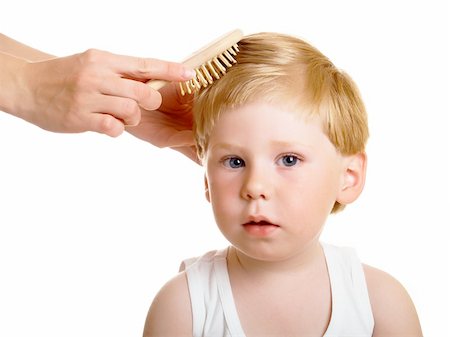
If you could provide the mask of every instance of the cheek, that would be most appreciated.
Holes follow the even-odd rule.
[[[206,175],[208,184],[211,201],[218,200],[232,196],[239,192],[239,178],[235,175],[228,172],[223,172],[223,170],[213,168],[208,170]]]
[[[211,204],[215,213],[218,209],[223,208],[227,208],[227,206],[231,204],[236,195],[237,188],[237,184],[233,183],[232,181],[228,181],[225,179],[221,179],[221,177],[215,177],[213,176],[208,179],[209,190],[208,192]]]
[[[229,235],[231,230],[233,232],[235,228],[234,224],[241,222],[241,216],[242,206],[240,196],[239,198],[240,188],[239,179],[226,179],[230,177],[210,176],[209,184],[212,210],[217,226],[226,238],[230,239]]]
[[[281,192],[284,196],[282,202],[292,212],[296,214],[300,213],[302,218],[316,218],[328,215],[332,208],[336,200],[338,183],[337,185],[335,176],[329,172],[320,172],[320,168],[316,168],[312,167],[308,172],[304,171],[299,175],[289,181],[289,184],[285,184],[285,192]]]

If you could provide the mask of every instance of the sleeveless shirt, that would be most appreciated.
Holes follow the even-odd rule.
[[[199,258],[193,258],[184,261],[190,296],[193,319],[193,337],[245,337],[234,301],[227,268],[227,249],[218,251],[211,251]],[[324,337],[367,337],[372,336],[374,322],[366,283],[363,268],[354,250],[350,248],[338,247],[322,243],[324,253],[327,265],[331,287],[332,309],[330,321]]]

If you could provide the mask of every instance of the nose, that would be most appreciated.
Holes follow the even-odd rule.
[[[265,200],[269,200],[271,196],[272,192],[272,188],[271,178],[268,172],[264,172],[264,170],[256,168],[247,168],[247,170],[241,190],[241,197],[247,200],[256,200],[260,199]]]

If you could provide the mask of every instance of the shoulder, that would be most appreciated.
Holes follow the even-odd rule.
[[[397,280],[387,273],[373,267],[367,265],[363,265],[364,272],[366,280],[375,323],[373,337],[382,336],[402,336],[417,337],[422,336],[420,324],[413,302],[404,287]]]
[[[192,336],[192,318],[188,286],[185,272],[181,272],[175,277],[163,286],[154,299],[149,310],[145,324],[144,333],[144,337],[157,336]]]

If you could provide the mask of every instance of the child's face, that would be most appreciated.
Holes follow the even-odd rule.
[[[343,181],[342,175],[344,160],[324,133],[319,120],[313,118],[305,119],[298,112],[262,102],[255,102],[223,113],[212,130],[206,155],[206,175],[207,197],[212,204],[216,221],[221,231],[230,242],[245,254],[254,258],[273,261],[288,258],[300,253],[311,243],[317,241],[325,221],[338,197]]]

